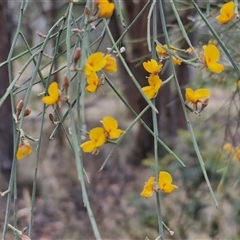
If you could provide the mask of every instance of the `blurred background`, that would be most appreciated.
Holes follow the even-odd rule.
[[[226,68],[222,74],[213,74],[200,67],[196,69],[185,64],[176,67],[179,83],[184,97],[186,86],[195,89],[203,87],[211,91],[210,101],[200,117],[188,112],[210,181],[219,203],[219,210],[215,207],[202,173],[182,109],[176,87],[173,81],[163,86],[156,99],[156,105],[159,111],[158,118],[159,136],[185,164],[185,169],[163,147],[159,146],[159,158],[160,170],[165,170],[171,173],[175,183],[179,188],[170,195],[161,194],[161,206],[164,223],[174,232],[174,236],[165,230],[166,239],[227,239],[238,240],[240,235],[239,159],[224,149],[224,144],[229,143],[236,148],[240,145],[239,132],[239,77],[232,67],[226,56],[222,54],[221,60]],[[112,144],[104,145],[98,155],[84,154],[83,164],[90,181],[87,185],[87,190],[94,216],[103,239],[143,239],[147,237],[151,240],[158,236],[158,228],[155,198],[143,199],[140,194],[145,183],[154,172],[153,138],[139,122],[126,135],[101,172],[98,172],[112,148]],[[45,114],[41,145],[31,142],[34,153],[40,147],[33,229],[31,239],[45,240],[50,239],[94,239],[93,233],[87,212],[82,200],[82,192],[77,173],[75,157],[64,132],[59,128],[53,139],[48,140],[55,127],[48,119],[48,114],[54,110],[48,107]],[[1,64],[0,71],[1,80],[0,97],[4,95],[11,79],[15,77],[30,57],[29,46],[32,53],[40,49],[41,43],[51,27],[66,13],[70,2],[51,0],[47,1],[30,1],[25,9],[21,9],[22,3],[10,1],[0,3],[0,43],[1,47],[0,62],[4,63],[7,59],[18,24],[22,21],[20,34],[12,56],[19,56],[8,64]],[[147,21],[150,5],[147,1],[125,1],[117,3],[122,11],[124,23],[116,10],[109,24],[113,36],[116,41],[131,23],[135,21],[119,45],[127,48],[123,55],[126,62],[141,86],[146,86],[146,73],[141,63],[151,58],[147,45]],[[32,62],[24,71],[17,83],[15,92],[6,99],[0,109],[0,192],[8,189],[14,149],[13,144],[14,125],[12,116],[11,103],[24,99],[32,75],[36,65]],[[134,118],[134,114],[130,111],[106,83],[102,88],[105,93],[85,94],[85,113],[87,130],[99,125],[99,121],[107,115],[117,118],[120,129],[126,129]],[[17,207],[17,225],[20,230],[29,225],[32,188],[36,164],[36,152],[17,162],[17,199],[15,203]],[[61,82],[66,71],[66,27],[60,24],[53,30],[53,37],[48,41],[39,67],[44,78],[52,74],[51,80]],[[197,14],[191,4],[183,1],[176,4],[178,12],[193,45],[199,54],[202,50],[202,46],[213,40],[211,33]],[[223,2],[215,1],[211,6],[211,10],[207,15],[208,19],[226,45],[236,63],[239,63],[239,20],[235,20],[227,25],[220,27],[215,19]],[[123,66],[119,60],[117,73],[109,76],[113,85],[135,111],[139,114],[147,104],[137,89]],[[32,139],[39,139],[42,113],[42,102],[38,94],[45,91],[42,83],[33,86],[27,106],[31,108],[31,115],[24,119],[22,127]],[[164,2],[168,33],[172,44],[180,49],[185,50],[189,47],[183,38],[170,4]],[[101,41],[92,46],[92,51],[100,50],[107,53],[107,47],[112,47],[101,20],[89,37],[92,42],[101,35]],[[84,13],[85,1],[73,6],[73,28],[81,28],[81,17]],[[2,230],[6,211],[7,195],[0,198],[0,225]],[[162,33],[161,20],[157,15],[159,43],[165,44],[165,39]],[[151,111],[144,113],[142,118],[149,127],[153,128]],[[166,66],[161,73],[161,79],[166,80],[171,72],[166,60]],[[79,45],[78,36],[73,33],[71,37],[72,51]],[[52,58],[59,32],[62,32],[56,58]],[[73,75],[70,91],[74,93],[70,97],[71,102],[75,99],[74,92],[76,81]],[[9,223],[13,224],[13,215],[14,201],[10,205]],[[70,124],[67,117],[63,124],[71,138]],[[68,111],[67,104],[63,104],[62,108],[58,110],[62,117]],[[9,229],[4,239],[13,239],[13,232]],[[179,56],[185,58],[190,58],[183,50]],[[201,9],[205,14],[207,6],[202,2]],[[34,82],[38,84],[41,78],[37,77]],[[134,20],[144,7],[140,17]],[[74,105],[76,117],[78,109]],[[51,63],[54,70],[49,71]]]

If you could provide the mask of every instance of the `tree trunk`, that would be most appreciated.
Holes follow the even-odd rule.
[[[11,108],[11,99],[8,97],[1,107],[0,110],[0,163],[0,167],[3,172],[7,174],[10,172],[13,156],[13,122]],[[11,46],[11,40],[10,29],[12,29],[7,27],[10,23],[7,18],[7,1],[0,1],[0,37],[1,35],[0,42],[1,49],[0,56],[0,63],[6,60],[8,56],[9,50]],[[0,88],[0,99],[6,91],[6,90],[9,85],[8,65],[4,65],[4,66],[0,68],[1,83]]]

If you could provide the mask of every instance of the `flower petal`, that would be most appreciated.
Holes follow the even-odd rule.
[[[90,92],[96,92],[97,88],[98,89],[100,82],[100,81],[96,73],[95,72],[91,72],[87,78],[87,83],[89,84],[85,89]]]
[[[156,60],[154,59],[152,59],[146,62],[143,62],[143,66],[146,71],[152,74],[156,74],[161,71],[163,65],[162,64],[158,64]]]
[[[160,88],[162,84],[162,80],[160,79],[158,75],[153,75],[149,77],[148,80],[150,86],[154,87],[155,91],[155,94],[157,94],[159,90],[159,88]]]
[[[85,67],[84,72],[87,77],[91,72],[95,72],[100,71],[104,67],[106,63],[106,59],[104,58],[104,54],[101,52],[97,52],[92,54],[88,57]]]
[[[162,188],[164,189],[161,189],[163,192],[168,194],[172,192],[174,189],[179,188],[175,185],[171,184],[167,184]]]
[[[118,128],[118,124],[117,120],[110,116],[105,116],[107,117],[104,117],[102,121],[101,121],[105,130],[108,131],[110,129],[116,129]]]
[[[153,188],[153,184],[155,179],[154,177],[150,177],[148,181],[145,183],[143,191],[141,192],[141,196],[147,198],[151,197],[154,190]]]
[[[186,100],[192,103],[196,103],[197,101],[197,97],[196,99],[195,92],[190,88],[186,88],[185,95]]]
[[[209,45],[204,45],[203,47],[204,53],[206,60],[207,63],[211,62],[215,62],[219,60],[220,56],[220,52],[217,47],[213,44],[207,44]]]
[[[224,66],[222,64],[218,63],[212,63],[207,65],[208,69],[215,73],[220,73],[224,70]]]
[[[209,90],[200,88],[201,89],[197,89],[195,92],[195,96],[197,100],[204,98],[209,98],[210,97],[210,93]]]
[[[150,99],[154,98],[156,94],[155,89],[153,86],[145,86],[147,87],[143,87],[142,90],[148,99]]]
[[[29,145],[25,145],[19,146],[16,156],[17,159],[19,160],[23,158],[32,152],[32,147],[31,149],[30,143]]]
[[[159,179],[160,185],[163,183],[167,184],[171,184],[172,182],[172,177],[168,172],[164,171],[160,171],[159,174]]]
[[[42,98],[42,100],[45,104],[50,105],[57,103],[59,99],[59,93],[58,84],[57,82],[53,82],[49,85],[48,90],[48,92],[49,96],[46,96]]]
[[[106,142],[106,137],[104,129],[101,127],[98,127],[91,129],[89,133],[89,137],[94,143],[96,147],[100,147],[101,146]]]
[[[111,72],[115,72],[117,71],[117,67],[115,58],[111,57],[110,53],[109,55],[108,53],[105,57],[106,63],[105,67],[103,69],[104,71]]]
[[[116,139],[120,137],[124,131],[120,129],[117,129],[110,131],[108,137],[111,139]]]
[[[80,147],[82,148],[83,152],[89,152],[87,153],[94,152],[96,148],[96,147],[94,142],[92,141],[87,141],[83,143],[83,145],[82,143]]]
[[[229,21],[235,17],[234,8],[235,10],[235,3],[231,1],[232,2],[229,2],[225,4],[221,7],[220,12],[221,14],[216,17],[216,19],[217,19],[219,23],[224,24],[228,23]]]

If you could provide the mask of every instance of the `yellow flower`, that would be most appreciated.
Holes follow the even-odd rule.
[[[97,151],[99,147],[103,145],[106,141],[106,137],[104,129],[100,127],[97,127],[90,130],[89,135],[90,141],[85,142],[80,146],[84,152],[91,152],[93,153]]]
[[[145,198],[147,198],[151,197],[154,190],[154,187],[153,186],[155,178],[154,177],[150,177],[148,181],[145,183],[143,191],[141,192],[141,196]]]
[[[99,87],[101,83],[96,73],[94,72],[91,73],[91,74],[87,76],[87,82],[88,84],[85,89],[89,92],[94,93],[92,92],[96,92]]]
[[[101,52],[98,52],[94,53],[89,56],[85,65],[84,72],[86,76],[89,76],[92,72],[96,72],[102,70],[106,64],[106,60],[103,53]]]
[[[162,84],[162,80],[160,79],[158,75],[153,75],[148,78],[148,80],[149,86],[143,87],[142,90],[147,97],[148,99],[152,99],[153,98],[157,95],[160,88]]]
[[[231,2],[226,3],[221,7],[220,12],[220,16],[219,14],[216,18],[220,24],[226,24],[237,15],[234,12],[235,7],[235,3],[231,1]]]
[[[208,105],[209,98],[210,96],[210,92],[206,89],[198,89],[195,91],[194,91],[190,88],[186,88],[185,94],[186,102],[184,103],[189,104],[192,106],[193,110],[196,114],[200,115],[200,114],[204,108]]]
[[[146,62],[143,62],[143,66],[145,70],[153,75],[154,75],[158,74],[161,70],[163,66],[160,62],[160,64],[154,59],[152,59]]]
[[[161,190],[165,193],[171,193],[174,189],[179,188],[176,185],[172,184],[172,177],[168,172],[162,171],[160,172],[159,173],[159,180],[158,185]]]
[[[233,146],[229,143],[225,143],[227,144],[224,144],[223,148],[227,153],[232,154],[236,151],[235,150]]]
[[[98,17],[101,18],[110,18],[112,15],[115,7],[114,3],[109,3],[109,1],[107,0],[98,0],[97,3],[99,12],[98,10]]]
[[[182,62],[183,61],[173,56],[173,63],[177,65],[181,65]]]
[[[23,158],[32,152],[32,148],[29,143],[26,139],[21,139],[21,143],[20,143],[17,151],[16,158],[19,160]]]
[[[209,98],[210,96],[210,92],[206,89],[198,89],[195,91],[194,91],[190,88],[186,88],[185,96],[187,101],[191,102],[192,103],[196,103],[202,99]]]
[[[238,160],[240,160],[240,147],[236,147],[235,150],[235,152],[233,156],[233,159],[237,161]]]
[[[115,58],[114,58],[110,56],[112,55],[108,54],[104,57],[106,61],[106,64],[103,69],[104,71],[111,72],[115,72],[117,71],[117,67]]]
[[[58,84],[57,82],[53,82],[49,85],[48,90],[48,92],[49,96],[46,96],[42,98],[42,100],[45,104],[50,105],[52,105],[60,102],[61,95],[61,91],[58,88]]]
[[[106,132],[109,139],[115,139],[120,137],[120,136],[124,131],[120,129],[118,129],[118,124],[117,120],[116,120],[113,118],[109,116],[107,116],[103,118],[104,119],[100,121],[103,125],[104,129]]]
[[[156,46],[156,53],[157,51],[158,55],[163,56],[167,56],[168,54],[168,52],[163,48],[159,45]],[[167,48],[167,44],[162,45],[166,48]]]
[[[211,71],[215,73],[220,73],[224,70],[224,66],[221,64],[216,62],[218,61],[220,57],[220,53],[218,49],[215,45],[211,44],[208,44],[203,46],[204,53],[203,54],[203,60],[205,64],[206,67]]]
[[[157,45],[156,48],[156,50],[158,54],[160,57],[164,57],[168,56],[168,52],[163,48],[159,45]],[[173,63],[177,65],[181,65],[182,62],[183,61],[173,56]],[[177,52],[174,46],[172,45],[171,44],[170,49],[173,53],[176,53]],[[167,44],[162,45],[166,48],[168,48],[167,45]]]

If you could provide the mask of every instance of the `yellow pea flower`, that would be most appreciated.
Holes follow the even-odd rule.
[[[195,91],[194,91],[190,88],[186,88],[185,95],[186,101],[185,103],[193,106],[193,110],[196,114],[200,115],[200,114],[204,108],[208,105],[209,98],[210,96],[210,92],[206,89],[198,89]]]
[[[111,54],[108,54],[104,57],[106,61],[106,64],[103,69],[104,71],[111,72],[116,72],[117,70],[117,66],[115,58],[112,57]]]
[[[143,66],[145,70],[153,75],[154,75],[158,74],[161,70],[163,66],[163,64],[159,63],[154,59],[152,59],[146,62],[143,62]]]
[[[173,63],[177,65],[181,65],[182,62],[183,61],[173,56]]]
[[[197,102],[202,100],[200,99],[208,98],[210,97],[210,93],[209,90],[205,89],[198,89],[195,91],[194,91],[190,88],[186,88],[186,92],[185,94],[186,100],[192,103],[197,103]]]
[[[101,82],[99,78],[95,72],[92,72],[91,74],[87,76],[87,82],[88,84],[85,89],[89,92],[93,93],[94,91],[95,93],[101,84]]]
[[[167,56],[168,54],[168,52],[163,48],[159,45],[156,46],[156,51],[159,56]],[[162,45],[166,48],[167,48],[167,44]]]
[[[42,98],[42,100],[45,104],[50,105],[56,104],[60,102],[61,95],[61,91],[58,88],[58,84],[57,82],[53,82],[49,85],[48,90],[48,92],[49,96],[46,96]]]
[[[87,141],[82,144],[81,144],[80,148],[81,147],[83,151],[84,152],[90,153],[89,152],[95,153],[101,145],[102,146],[105,142],[106,144],[106,137],[104,129],[100,127],[95,127],[97,128],[94,128],[89,131],[89,135],[90,141]]]
[[[109,1],[107,0],[99,0],[97,1],[98,11],[99,9],[98,13],[98,17],[101,18],[110,18],[112,15],[115,7],[114,3],[109,3]]]
[[[148,80],[149,86],[143,87],[142,90],[147,97],[148,99],[152,99],[153,98],[157,95],[160,88],[162,84],[162,80],[160,79],[158,75],[153,75],[148,78]]]
[[[174,189],[179,188],[176,185],[172,184],[172,177],[168,172],[162,171],[160,172],[159,173],[159,180],[158,185],[159,187],[163,192],[168,194],[172,192]]]
[[[143,191],[141,192],[141,196],[145,198],[148,198],[152,196],[154,189],[154,185],[153,187],[155,179],[154,177],[150,177],[148,181],[145,183]]]
[[[219,14],[216,18],[220,24],[226,24],[236,16],[236,14],[234,12],[235,7],[235,3],[232,1],[227,3],[226,3],[221,7],[220,12],[220,16]]]
[[[238,160],[240,160],[240,147],[236,147],[235,150],[235,152],[233,156],[233,159],[237,161]]]
[[[103,53],[101,52],[98,52],[91,54],[88,58],[85,64],[84,72],[86,76],[89,76],[92,72],[96,72],[102,70],[106,64],[106,60]]]
[[[217,47],[213,44],[203,45],[204,54],[203,52],[203,60],[205,64],[206,67],[211,71],[215,73],[220,73],[224,70],[224,66],[221,64],[217,62],[219,60],[220,56],[220,52]]]
[[[227,144],[224,144],[223,148],[227,153],[232,154],[236,151],[235,150],[233,146],[229,143],[225,143]]]
[[[112,117],[108,116],[107,116],[103,118],[104,119],[100,121],[103,125],[104,129],[106,132],[109,139],[115,139],[119,138],[124,131],[120,129],[118,129],[118,124],[117,120]]]
[[[30,154],[32,152],[32,148],[28,141],[25,139],[21,139],[21,143],[20,143],[17,151],[16,158],[19,160]]]
[[[156,51],[160,58],[162,57],[166,57],[168,56],[168,52],[162,47],[159,45],[156,46]],[[182,62],[183,61],[173,56],[173,63],[177,65],[181,65]],[[177,52],[174,46],[172,45],[171,44],[170,49],[173,53],[176,53]],[[162,45],[166,48],[168,48],[167,45],[167,44]]]

